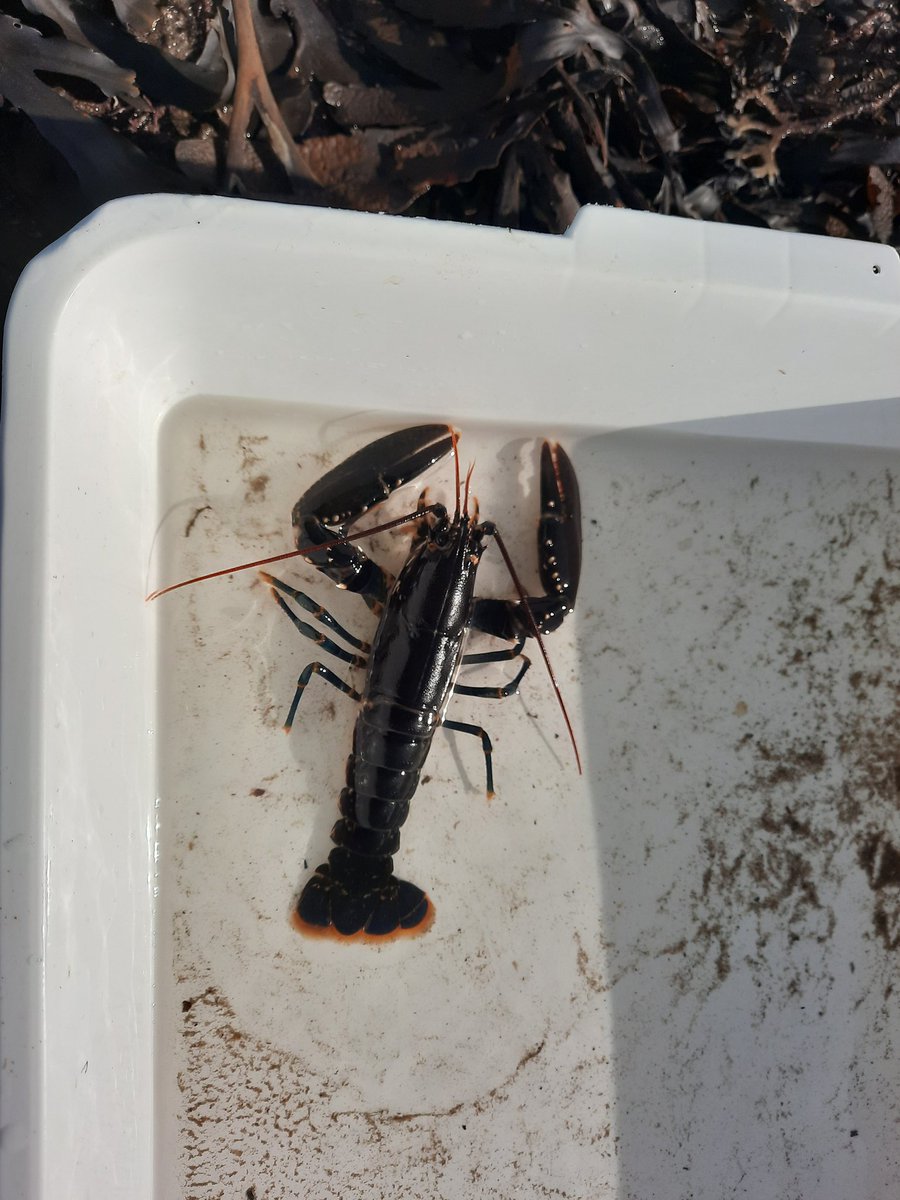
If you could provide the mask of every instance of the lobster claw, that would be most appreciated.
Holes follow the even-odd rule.
[[[294,505],[292,520],[297,548],[314,565],[341,587],[361,593],[372,606],[384,602],[390,578],[357,547],[347,544],[332,545],[328,550],[316,551],[316,547],[346,535],[349,527],[370,509],[387,499],[395,489],[422,473],[451,451],[454,436],[447,424],[432,424],[409,428],[384,436],[357,451],[317,480]]]
[[[446,424],[433,424],[408,428],[385,436],[360,449],[320,478],[298,501],[293,510],[292,521],[295,529],[302,529],[309,521],[336,528],[350,525],[369,509],[388,498],[394,490],[431,467],[452,449],[453,435]]]
[[[581,572],[582,546],[580,496],[576,475],[570,459],[561,447],[544,441],[541,454],[541,517],[539,523],[539,574],[547,596],[537,599],[539,607],[544,607],[540,619],[536,616],[542,634],[557,628],[574,606]]]
[[[554,631],[574,608],[581,572],[582,546],[580,495],[576,475],[570,459],[561,446],[544,441],[541,452],[540,479],[541,513],[538,526],[539,573],[545,595],[527,597],[528,606],[541,635]],[[472,625],[485,632],[507,639],[533,635],[533,629],[521,601],[494,599],[478,599],[475,604]]]

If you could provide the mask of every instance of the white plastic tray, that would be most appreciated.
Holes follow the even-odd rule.
[[[900,270],[891,249],[588,209],[565,239],[213,199],[150,197],[108,205],[28,268],[11,309],[5,382],[2,655],[2,1089],[0,1189],[5,1197],[47,1198],[512,1197],[885,1197],[898,1173],[889,1049],[899,1030],[890,990],[900,932],[897,806],[897,490]],[[404,835],[400,862],[438,903],[435,928],[407,946],[333,946],[301,940],[287,923],[291,894],[325,849],[354,712],[339,696],[311,692],[291,740],[277,733],[299,667],[310,658],[250,572],[143,605],[155,584],[289,547],[289,509],[308,481],[370,436],[425,414],[461,428],[483,512],[503,526],[532,579],[534,437],[544,433],[566,439],[582,479],[587,557],[577,618],[549,641],[587,760],[579,781],[537,668],[519,700],[467,709],[495,738],[498,799],[484,804],[478,746],[441,739]],[[295,571],[346,622],[365,623],[358,603]],[[505,589],[500,570],[485,566],[484,591]]]

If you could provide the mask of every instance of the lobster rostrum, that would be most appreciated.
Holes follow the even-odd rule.
[[[393,875],[393,857],[436,730],[441,727],[481,738],[489,797],[493,792],[491,740],[484,728],[447,719],[446,712],[452,693],[498,699],[514,694],[531,663],[522,653],[527,638],[539,636],[554,631],[573,608],[580,574],[581,524],[578,484],[572,465],[563,448],[543,442],[540,468],[539,571],[544,594],[526,597],[495,525],[468,512],[469,478],[462,501],[455,431],[436,423],[402,430],[374,441],[325,474],[299,500],[292,511],[297,553],[339,587],[358,593],[380,618],[371,646],[348,632],[314,598],[263,572],[277,602],[299,631],[328,653],[366,672],[362,691],[357,691],[319,660],[302,670],[284,728],[291,729],[303,692],[315,674],[360,703],[337,821],[330,834],[335,847],[302,889],[292,920],[306,934],[348,939],[376,940],[425,932],[434,917],[433,905],[423,889]],[[426,504],[423,492],[416,512],[356,534],[356,539],[405,522],[416,523],[412,549],[395,579],[351,541],[351,526],[403,484],[413,480],[452,451],[456,459],[456,507],[452,516],[442,504]],[[520,596],[515,600],[475,597],[476,574],[488,537],[496,539]],[[520,659],[516,677],[500,687],[468,686],[455,682],[461,665]],[[465,655],[464,644],[470,627],[513,643],[502,649]],[[309,612],[331,636],[304,621],[294,609]]]

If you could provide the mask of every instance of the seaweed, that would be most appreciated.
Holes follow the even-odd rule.
[[[10,5],[0,25],[0,122],[22,113],[76,174],[82,207],[139,190],[189,190],[416,214],[561,233],[582,204],[594,203],[897,243],[900,89],[896,16],[889,0],[752,0],[748,5],[726,0],[453,0],[172,0],[28,0]],[[7,206],[27,187],[13,172]]]

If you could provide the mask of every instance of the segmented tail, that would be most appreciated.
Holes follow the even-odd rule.
[[[330,853],[328,862],[319,866],[303,888],[293,918],[294,927],[308,936],[330,937],[336,940],[381,940],[424,933],[434,919],[434,908],[428,896],[418,886],[393,876],[393,857],[379,846],[380,842],[396,848],[398,830],[378,832],[364,829],[348,818],[341,818],[331,833],[336,846]],[[362,843],[366,850],[356,849],[354,843]]]

